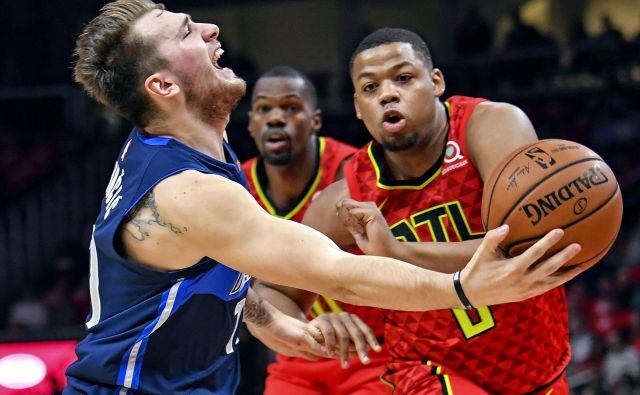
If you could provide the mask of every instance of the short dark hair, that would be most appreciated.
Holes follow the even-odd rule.
[[[317,92],[314,83],[310,80],[308,76],[302,72],[290,66],[283,65],[274,67],[268,70],[261,75],[260,75],[259,79],[266,78],[298,78],[302,79],[304,84],[312,103],[311,103],[314,108],[317,106]]]
[[[422,55],[426,64],[430,69],[433,65],[430,51],[427,45],[419,35],[406,29],[385,27],[377,30],[365,37],[359,44],[354,51],[350,59],[349,68],[350,75],[353,70],[354,61],[357,55],[366,50],[386,44],[399,42],[404,43],[409,43],[416,52]]]
[[[87,94],[103,104],[107,105],[138,126],[145,127],[155,110],[151,101],[145,94],[142,82],[151,72],[165,66],[166,61],[156,56],[156,45],[131,34],[131,28],[140,17],[153,10],[163,10],[164,6],[149,0],[119,0],[107,4],[100,9],[100,14],[86,25],[77,40],[74,55],[76,59],[74,70],[74,80],[82,85]]]

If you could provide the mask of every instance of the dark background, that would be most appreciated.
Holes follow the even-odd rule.
[[[164,2],[169,10],[190,13],[194,20],[218,23],[225,52],[220,63],[231,68],[248,82],[249,90],[260,73],[277,64],[289,64],[307,73],[317,85],[324,121],[322,133],[356,145],[365,144],[368,134],[354,115],[347,62],[353,48],[364,35],[382,26],[404,27],[420,33],[431,47],[435,66],[442,69],[447,83],[447,97],[457,93],[517,104],[529,115],[541,138],[564,138],[580,142],[596,150],[613,168],[623,193],[625,211],[621,233],[611,253],[598,265],[568,286],[574,359],[568,374],[575,394],[639,394],[640,304],[640,227],[637,212],[640,207],[640,2],[627,0],[533,0],[485,1],[475,0],[391,1],[175,1]],[[131,125],[87,98],[71,78],[71,54],[76,36],[104,3],[100,1],[0,0],[0,249],[0,341],[81,337],[89,303],[87,282],[89,234],[117,152]],[[263,374],[260,362],[271,357],[244,335],[245,376],[240,393],[259,393]],[[234,112],[227,133],[241,160],[256,154],[245,127],[248,102],[245,97]]]

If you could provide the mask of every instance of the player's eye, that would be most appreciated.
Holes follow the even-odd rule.
[[[397,77],[397,81],[404,82],[406,82],[412,79],[413,78],[412,76],[407,74],[404,74]]]
[[[376,86],[374,83],[367,83],[369,84],[365,84],[362,89],[363,89],[364,92],[370,92],[374,90]]]
[[[270,111],[270,107],[268,106],[262,105],[257,107],[257,112],[261,114],[265,114],[269,112]]]
[[[190,25],[187,25],[186,30],[186,35],[185,33],[184,38],[187,38],[192,32],[189,26]]]

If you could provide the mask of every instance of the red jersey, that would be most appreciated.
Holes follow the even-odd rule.
[[[246,175],[251,193],[262,207],[272,215],[281,218],[301,222],[306,211],[315,195],[334,182],[341,163],[355,153],[356,148],[328,137],[317,137],[317,145],[319,162],[316,166],[316,173],[296,202],[283,210],[276,208],[265,192],[266,188],[266,177],[261,157],[252,158],[243,163],[242,167]]]
[[[385,339],[391,358],[388,368],[391,372],[412,361],[445,366],[494,394],[508,394],[525,393],[546,385],[562,375],[570,359],[570,349],[568,341],[568,316],[564,289],[559,287],[543,295],[520,302],[468,310],[459,309],[424,312],[406,312],[385,310]],[[404,241],[435,241],[439,242],[462,241],[482,237],[484,233],[481,217],[481,206],[483,182],[477,170],[469,159],[465,136],[467,123],[476,105],[485,99],[456,96],[446,101],[449,125],[448,140],[441,157],[434,166],[418,179],[403,181],[385,179],[382,169],[383,155],[380,145],[372,143],[359,150],[345,166],[344,171],[351,197],[360,201],[374,201],[380,208],[396,237]]]
[[[265,193],[264,168],[259,157],[252,158],[242,164],[243,169],[246,174],[251,193],[261,206],[274,216],[285,219],[301,222],[304,215],[314,196],[336,180],[336,176],[342,163],[356,152],[356,148],[328,137],[318,137],[318,154],[319,162],[316,166],[316,173],[301,195],[299,199],[288,208],[284,210],[278,210]],[[311,318],[323,313],[333,313],[345,311],[358,315],[364,322],[372,328],[378,337],[382,337],[384,332],[384,326],[382,322],[382,314],[379,309],[367,307],[351,305],[321,296],[314,304],[310,314]]]

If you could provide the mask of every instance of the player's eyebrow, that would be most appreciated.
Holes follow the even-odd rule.
[[[408,61],[403,61],[399,63],[394,65],[389,68],[391,70],[396,70],[406,66],[412,66],[413,64],[412,62]],[[356,80],[359,80],[365,78],[370,78],[375,74],[372,72],[366,72],[366,71],[361,73],[357,76]]]
[[[279,97],[281,98],[288,99],[301,99],[301,96],[297,94],[288,94],[283,96]],[[265,99],[269,99],[273,97],[274,96],[271,96],[259,95],[255,97],[254,102],[258,100]]]

